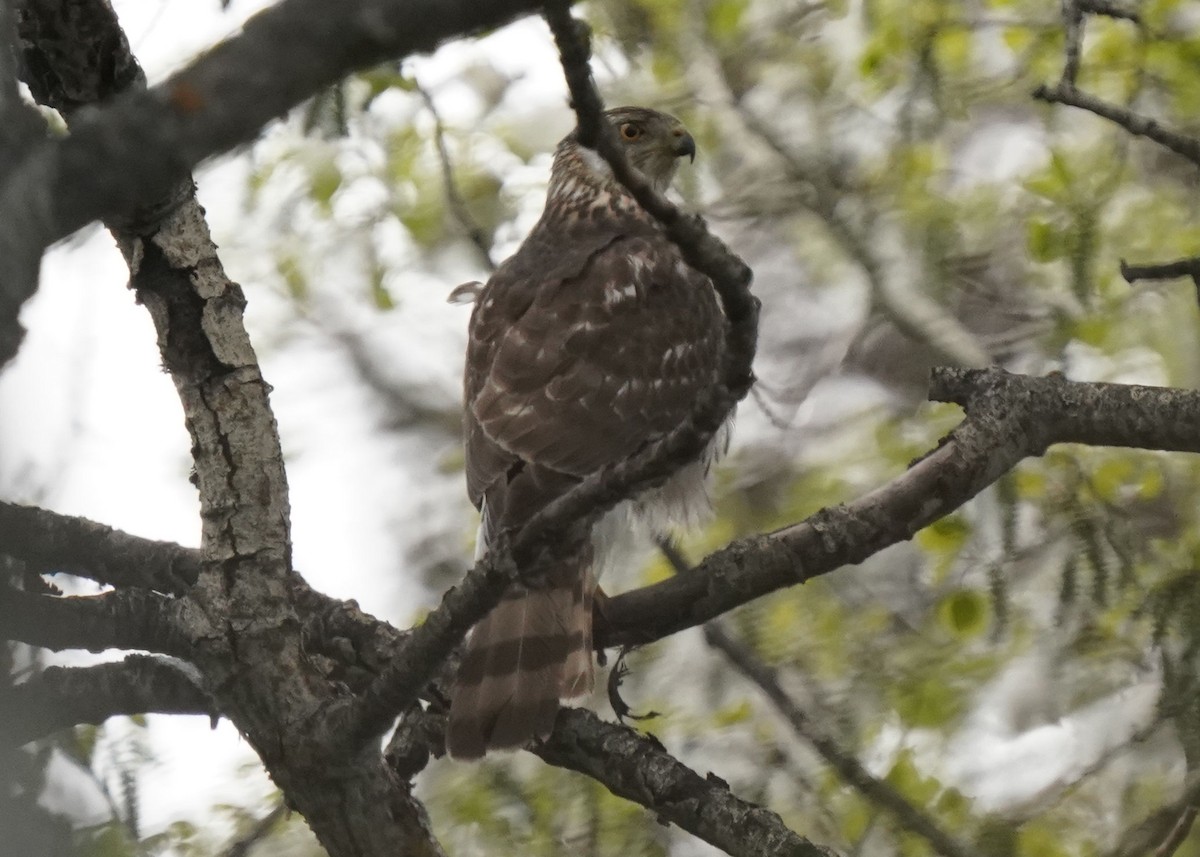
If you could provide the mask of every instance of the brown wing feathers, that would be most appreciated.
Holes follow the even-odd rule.
[[[468,494],[484,515],[483,534],[516,530],[531,516],[595,470],[629,457],[646,443],[669,431],[689,414],[696,394],[715,379],[723,338],[723,320],[709,281],[684,264],[673,244],[624,192],[587,173],[569,137],[558,152],[546,212],[526,242],[495,274],[479,295],[472,314],[465,378],[465,430]],[[564,558],[537,588],[516,587],[472,630],[452,694],[447,735],[447,750],[457,758],[477,758],[491,748],[514,748],[551,732],[560,700],[587,694],[593,687],[592,639],[593,547],[590,532],[576,532],[559,549]],[[643,111],[675,124],[663,126],[664,145],[682,155],[677,120]]]

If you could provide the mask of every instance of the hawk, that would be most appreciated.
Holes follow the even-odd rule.
[[[467,492],[482,515],[476,554],[482,557],[499,533],[518,530],[535,513],[600,468],[623,461],[688,418],[698,394],[716,383],[727,327],[710,280],[687,265],[673,242],[616,178],[602,156],[578,143],[576,130],[562,140],[555,151],[544,214],[515,254],[503,263],[477,295],[471,317],[465,371],[465,439]],[[593,687],[592,600],[600,570],[619,561],[632,529],[655,532],[699,518],[708,507],[706,475],[721,439],[701,459],[680,469],[667,483],[618,505],[589,530],[569,534],[559,553],[563,557],[537,584],[515,585],[472,630],[451,696],[446,748],[455,759],[479,758],[492,748],[516,748],[549,735],[561,700],[589,694]],[[639,106],[606,111],[629,160],[660,193],[668,188],[681,157],[695,158],[695,142],[676,117]]]

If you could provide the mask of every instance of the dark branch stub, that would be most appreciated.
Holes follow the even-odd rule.
[[[1164,280],[1191,277],[1197,292],[1197,300],[1200,304],[1200,257],[1191,257],[1171,262],[1146,265],[1130,265],[1123,258],[1120,262],[1120,273],[1127,283],[1132,284],[1145,280]]]

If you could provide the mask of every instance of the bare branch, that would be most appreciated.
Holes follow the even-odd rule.
[[[393,654],[386,668],[363,694],[330,710],[325,729],[330,741],[341,741],[352,747],[360,746],[384,732],[398,715],[409,708],[426,686],[443,667],[447,658],[473,624],[498,602],[506,588],[517,579],[517,570],[507,550],[493,550],[475,565],[460,584],[446,592],[441,602],[411,634],[406,643]]]
[[[174,543],[144,539],[86,519],[61,515],[48,510],[0,501],[0,551],[24,562],[29,569],[37,573],[68,573],[118,587],[132,586],[180,595],[196,580],[200,566],[198,552],[184,548]]]
[[[1200,257],[1191,257],[1171,262],[1146,265],[1129,265],[1122,259],[1120,263],[1120,272],[1122,276],[1128,283],[1133,284],[1142,280],[1160,280],[1180,278],[1186,276],[1191,278],[1197,293],[1197,301],[1200,302]]]
[[[66,727],[84,723],[99,724],[111,716],[150,713],[201,714],[214,718],[218,716],[213,700],[201,686],[199,673],[189,664],[171,659],[142,655],[129,655],[123,661],[79,668],[49,667],[0,697],[6,710],[0,710],[0,743],[19,745]]]
[[[1140,24],[1141,20],[1136,10],[1116,0],[1075,0],[1081,10],[1089,14],[1097,15],[1126,20]]]
[[[31,594],[0,586],[0,628],[4,639],[15,640],[55,650],[82,649],[98,652],[113,648],[146,650],[181,656],[187,655],[189,650],[176,603],[169,597],[136,589],[91,596],[63,597]]]
[[[713,773],[703,777],[674,758],[652,735],[643,735],[623,725],[604,722],[593,713],[584,709],[564,708],[559,712],[551,737],[530,749],[546,763],[589,776],[618,796],[641,805],[655,813],[661,822],[670,822],[731,855],[787,855],[791,857],[838,857],[834,852],[789,830],[776,813],[734,796],[727,783]],[[395,772],[406,781],[424,768],[430,756],[443,756],[444,715],[415,707],[403,716],[399,728],[389,743],[387,757]]]
[[[1111,121],[1135,136],[1144,136],[1175,152],[1196,165],[1200,165],[1200,140],[1166,128],[1153,119],[1141,115],[1127,108],[1104,101],[1074,88],[1061,83],[1053,87],[1041,85],[1032,93],[1033,98],[1050,103],[1056,103],[1079,108]]]
[[[1065,40],[1064,50],[1065,60],[1061,78],[1060,86],[1071,88],[1075,86],[1078,75],[1084,27],[1084,13],[1078,0],[1061,0],[1061,10]]]
[[[548,763],[580,772],[598,781],[615,794],[635,802],[734,857],[785,855],[789,857],[832,857],[835,853],[802,837],[786,827],[776,813],[740,799],[732,794],[727,783],[713,773],[703,777],[674,758],[653,737],[641,735],[625,726],[603,722],[590,711],[565,707],[560,712],[550,739],[534,748],[534,752]]]
[[[892,544],[911,538],[916,532],[972,498],[1027,456],[1040,454],[1052,443],[1067,442],[1200,453],[1200,393],[1166,388],[1073,382],[1057,376],[1038,378],[1008,374],[1000,369],[974,370],[937,369],[933,374],[931,399],[967,404],[966,419],[934,450],[894,480],[850,504],[823,509],[806,520],[772,533],[739,540],[705,558],[693,573],[609,598],[606,604],[606,627],[596,629],[596,647],[643,644],[703,623],[767,593],[861,561]]]

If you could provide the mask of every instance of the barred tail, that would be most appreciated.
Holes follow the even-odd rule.
[[[594,681],[591,651],[591,606],[594,584],[590,571],[574,568],[553,575],[546,588],[530,589],[515,586],[472,631],[452,692],[446,744],[450,755],[461,760],[479,758],[489,749],[514,749],[525,745],[533,738],[545,738],[551,733],[561,698],[570,698],[589,693]]]

